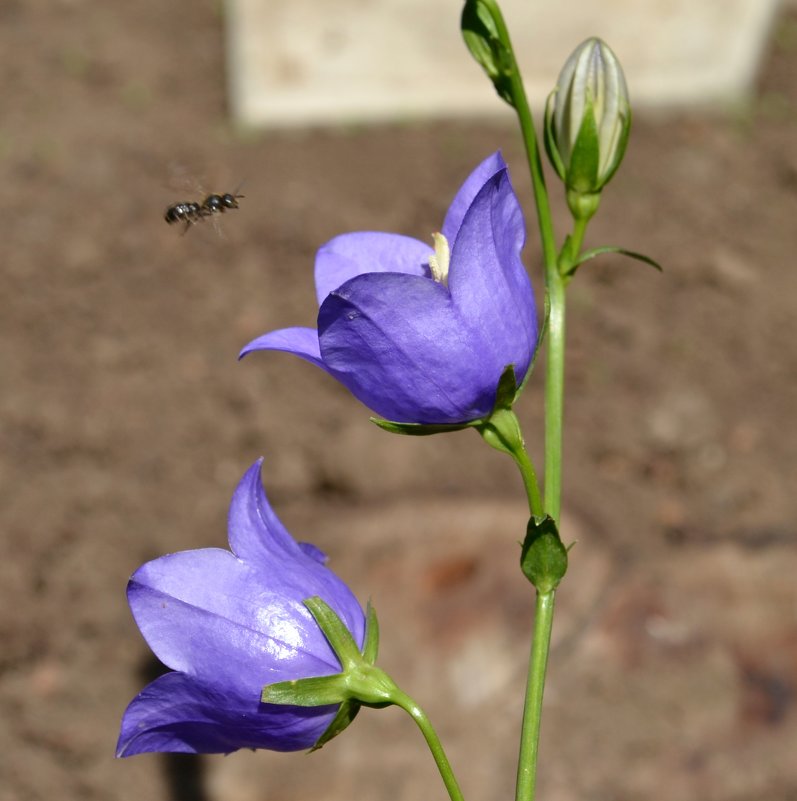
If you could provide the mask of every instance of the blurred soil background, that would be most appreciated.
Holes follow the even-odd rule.
[[[226,544],[226,510],[235,482],[261,453],[268,497],[294,534],[319,545],[362,600],[373,599],[383,626],[381,663],[429,710],[471,801],[511,798],[532,595],[515,566],[525,518],[522,488],[510,461],[468,432],[422,440],[394,438],[370,424],[367,411],[322,372],[285,354],[259,354],[237,363],[238,348],[266,329],[314,322],[313,257],[320,244],[342,231],[378,229],[426,238],[439,225],[452,194],[476,162],[501,147],[530,220],[526,262],[539,290],[540,258],[521,146],[514,122],[439,122],[242,136],[225,123],[223,20],[214,4],[4,0],[0,6],[0,149],[3,246],[0,321],[0,801],[158,801],[441,800],[446,797],[419,736],[398,710],[364,711],[347,734],[312,756],[242,752],[226,757],[113,757],[120,717],[128,701],[157,671],[125,605],[125,580],[141,562],[170,551]],[[726,801],[797,800],[797,450],[793,428],[797,397],[795,226],[797,205],[797,17],[784,14],[775,31],[752,105],[720,114],[637,115],[627,158],[590,230],[588,245],[617,244],[652,255],[666,266],[664,274],[610,256],[586,265],[570,288],[566,423],[565,538],[576,541],[570,574],[561,588],[541,750],[540,798],[550,801]],[[194,197],[171,186],[175,164],[214,190],[230,191],[245,179],[241,209],[224,218],[224,239],[206,224],[183,235],[161,219],[167,204]],[[542,375],[537,374],[518,405],[531,450],[541,459]],[[568,223],[555,189],[560,236]]]

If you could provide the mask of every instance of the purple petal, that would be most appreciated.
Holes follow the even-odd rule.
[[[305,676],[327,675],[340,669],[338,660],[301,600],[314,594],[313,582],[305,582],[305,571],[288,560],[274,565],[266,584],[263,572],[252,568],[227,551],[216,549],[203,549],[168,555],[145,564],[133,575],[128,586],[128,601],[139,628],[156,656],[169,667],[244,695],[258,693],[263,684]]]
[[[249,342],[239,353],[239,359],[254,351],[261,350],[274,350],[292,353],[319,367],[327,370],[320,356],[317,329],[305,327],[292,327],[269,332]]]
[[[262,572],[260,580],[263,587],[300,602],[313,595],[320,595],[334,610],[351,631],[356,641],[362,645],[364,634],[364,617],[361,606],[347,586],[331,571],[324,566],[326,555],[319,549],[308,543],[297,543],[289,533],[271,508],[261,481],[262,458],[249,468],[236,489],[231,503],[228,521],[228,535],[231,550],[251,568]]]
[[[402,422],[454,423],[475,419],[490,411],[497,378],[490,388],[485,384],[480,353],[470,329],[461,323],[446,287],[427,278],[395,274],[368,274],[352,279],[324,300],[319,313],[319,338],[322,356],[331,374],[349,388],[358,399],[385,418]]]
[[[395,272],[421,276],[428,275],[428,260],[433,251],[431,246],[413,238],[396,234],[377,232],[355,232],[341,235],[332,239],[319,249],[315,263],[315,280],[319,307],[328,295],[352,278],[367,273]]]
[[[530,364],[537,338],[536,312],[531,283],[519,256],[525,241],[525,229],[521,210],[511,185],[507,171],[503,169],[490,178],[474,199],[463,221],[452,252],[449,276],[449,287],[455,307],[480,342],[480,358],[484,367],[492,371],[495,385],[503,369],[509,364],[514,364],[518,383],[522,380]]]
[[[303,552],[271,508],[261,481],[262,458],[256,461],[247,471],[239,483],[233,495],[228,517],[228,538],[231,549],[238,557],[253,564],[267,565],[275,558],[283,558],[287,556],[302,558]]]
[[[479,191],[491,177],[501,170],[506,168],[505,162],[499,150],[485,159],[467,178],[456,194],[447,212],[441,231],[444,235],[453,249],[456,238],[465,215]]]
[[[327,728],[336,712],[336,706],[307,708],[263,704],[259,702],[260,690],[248,696],[239,696],[228,689],[201,683],[181,673],[169,673],[152,682],[129,705],[124,715],[117,747],[117,756],[124,757],[146,752],[229,753],[240,748],[263,748],[280,751],[290,751],[310,748]]]

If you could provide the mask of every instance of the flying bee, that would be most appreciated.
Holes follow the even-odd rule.
[[[208,194],[201,203],[191,201],[176,203],[169,207],[164,214],[165,221],[170,225],[180,222],[185,222],[184,234],[193,225],[208,217],[212,217],[217,214],[224,213],[229,210],[239,208],[238,199],[245,197],[236,190],[232,193],[217,194],[217,193]]]

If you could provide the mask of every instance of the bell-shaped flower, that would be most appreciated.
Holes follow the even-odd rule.
[[[318,328],[296,327],[272,331],[247,344],[240,356],[256,350],[288,351],[322,368],[348,388],[361,402],[386,419],[403,423],[456,424],[481,419],[493,411],[499,379],[511,364],[519,387],[531,364],[538,333],[533,291],[520,257],[525,240],[525,223],[502,156],[496,152],[479,165],[457,192],[438,233],[433,234],[434,247],[410,237],[392,233],[362,232],[340,235],[321,247],[315,261],[315,282],[319,307]]]
[[[304,601],[316,595],[338,616],[360,649],[364,646],[366,625],[364,611],[348,587],[324,565],[325,556],[312,545],[295,541],[271,509],[262,486],[259,461],[247,471],[234,493],[229,514],[229,550],[210,548],[170,554],[144,564],[130,579],[127,596],[136,622],[155,655],[172,670],[148,685],[129,705],[123,717],[117,751],[118,757],[147,752],[229,753],[243,747],[289,751],[314,747],[335,718],[339,704],[309,707],[260,703],[264,685],[339,673],[340,661]]]

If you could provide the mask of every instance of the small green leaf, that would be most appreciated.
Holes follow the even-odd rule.
[[[526,536],[522,544],[521,557],[521,569],[524,574],[540,593],[548,593],[556,588],[566,572],[568,564],[568,553],[560,538],[555,521],[548,515],[544,517],[531,518],[528,524]]]
[[[615,246],[605,246],[591,249],[580,254],[579,258],[570,268],[567,274],[572,275],[581,264],[598,256],[605,254],[617,253],[647,264],[653,267],[660,272],[664,271],[661,265],[651,258],[643,254]]]
[[[359,712],[361,705],[355,701],[345,701],[341,704],[335,717],[325,731],[319,738],[310,750],[309,754],[318,750],[328,742],[347,728]]]
[[[477,425],[479,421],[470,421],[465,423],[449,424],[432,424],[402,423],[380,419],[372,416],[369,420],[382,429],[391,433],[409,436],[426,436],[441,433],[449,433],[459,431]]]

